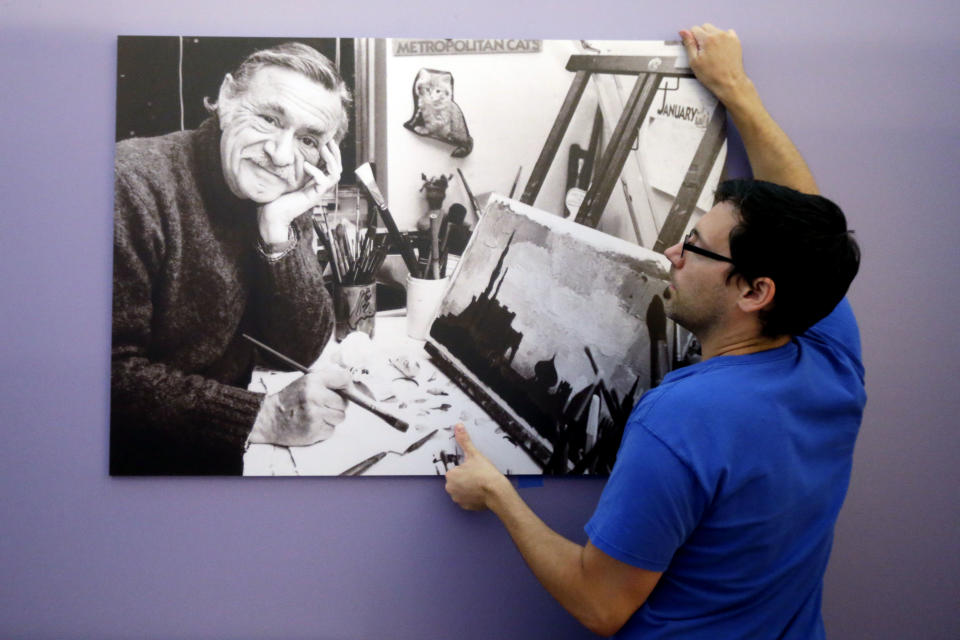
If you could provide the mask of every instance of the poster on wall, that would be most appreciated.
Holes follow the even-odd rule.
[[[110,436],[111,475],[440,475],[460,461],[452,426],[463,422],[479,448],[506,474],[606,474],[613,465],[626,418],[641,394],[695,354],[664,313],[668,263],[661,252],[701,216],[721,173],[725,150],[717,102],[694,81],[678,44],[526,40],[447,41],[444,53],[414,40],[122,36],[118,38]]]

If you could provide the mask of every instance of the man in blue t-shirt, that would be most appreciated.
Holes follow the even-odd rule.
[[[617,461],[594,514],[586,526],[589,541],[583,547],[554,533],[527,507],[509,482],[473,445],[461,424],[455,434],[466,455],[463,464],[447,473],[447,492],[465,509],[490,509],[501,519],[534,574],[568,611],[594,632],[628,638],[820,638],[824,633],[820,610],[823,580],[835,522],[848,486],[854,444],[866,398],[857,326],[845,294],[859,267],[859,251],[839,207],[817,194],[816,182],[796,148],[765,109],[743,66],[737,34],[708,25],[679,32],[696,76],[725,105],[743,139],[756,181],[725,181],[716,191],[716,203],[683,241],[664,252],[672,263],[667,315],[695,334],[701,344],[702,362],[673,372],[640,399],[626,426]]]

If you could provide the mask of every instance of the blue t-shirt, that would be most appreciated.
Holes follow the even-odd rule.
[[[616,463],[595,512],[585,528],[593,544],[607,554],[630,565],[664,573],[648,599],[617,634],[617,638],[823,638],[824,632],[820,610],[823,575],[827,564],[834,525],[848,486],[854,445],[866,399],[858,328],[848,301],[844,300],[822,321],[781,348],[746,355],[718,357],[669,373],[660,386],[644,394],[628,420]]]

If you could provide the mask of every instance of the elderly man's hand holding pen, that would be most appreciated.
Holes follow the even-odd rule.
[[[382,419],[393,428],[405,433],[410,425],[404,420],[380,408],[351,389],[352,380],[347,370],[331,363],[325,363],[314,369],[310,369],[247,334],[242,337],[305,375],[275,394],[266,397],[247,442],[296,446],[309,445],[329,438],[335,425],[344,419],[347,399]]]
[[[330,362],[318,366],[274,394],[266,396],[249,437],[249,443],[263,443],[290,446],[304,446],[325,440],[331,436],[336,425],[343,421],[347,402],[336,390],[344,390],[352,383],[349,371]]]

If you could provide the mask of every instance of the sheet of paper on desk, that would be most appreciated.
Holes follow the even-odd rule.
[[[329,439],[308,447],[252,446],[245,457],[245,473],[249,475],[338,475],[376,454],[387,451],[400,452],[436,429],[436,433],[416,450],[405,455],[388,454],[367,469],[362,475],[441,475],[454,464],[458,453],[453,436],[452,426],[460,421],[468,427],[475,442],[501,471],[513,474],[538,474],[540,469],[523,449],[515,444],[486,413],[428,359],[421,342],[409,339],[405,332],[405,317],[377,317],[373,349],[367,349],[362,339],[348,339],[341,343],[331,342],[319,359],[350,365],[354,380],[362,383],[381,399],[377,405],[411,424],[407,432],[400,432],[357,405],[348,402],[345,418]],[[275,393],[302,374],[296,373],[256,370],[250,389]]]

